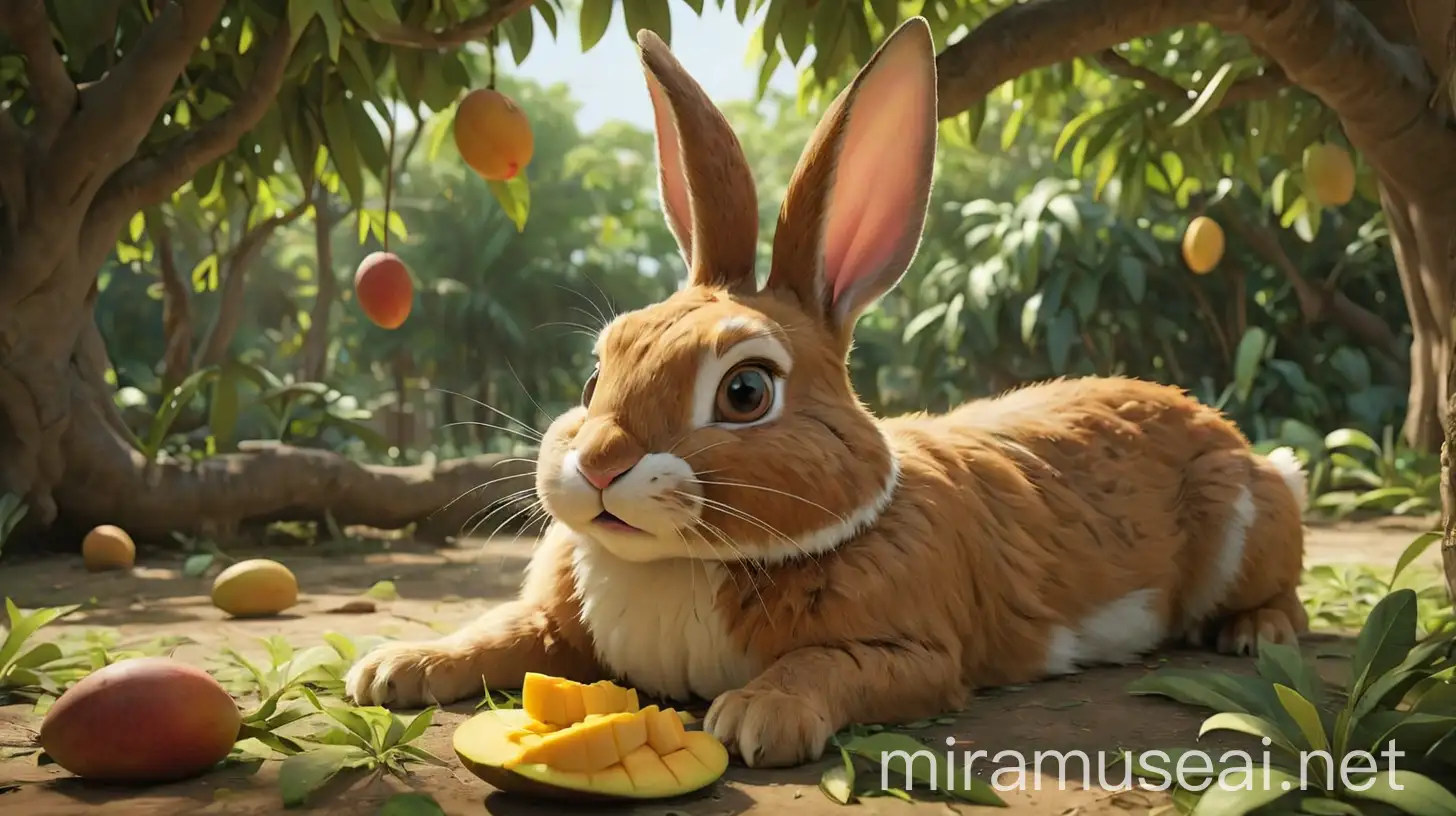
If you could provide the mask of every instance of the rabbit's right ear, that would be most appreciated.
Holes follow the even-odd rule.
[[[755,186],[740,143],[723,115],[655,33],[643,28],[636,36],[653,106],[659,174],[660,198],[667,221],[690,271],[690,284],[722,287],[736,291],[749,291],[757,287],[754,272],[757,252],[758,210]]]

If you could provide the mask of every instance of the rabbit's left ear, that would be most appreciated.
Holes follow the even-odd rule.
[[[834,330],[847,334],[862,311],[896,284],[917,253],[925,221],[932,181],[938,126],[935,53],[929,26],[922,17],[913,17],[898,27],[827,110],[799,161],[781,210],[773,247],[773,262],[767,288],[792,291],[806,308],[825,317]]]

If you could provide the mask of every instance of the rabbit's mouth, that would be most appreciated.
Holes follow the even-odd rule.
[[[645,532],[622,520],[608,511],[604,510],[593,519],[593,523],[614,531],[638,533]]]

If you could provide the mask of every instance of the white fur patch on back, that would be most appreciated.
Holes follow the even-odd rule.
[[[630,562],[618,558],[594,542],[579,540],[575,549],[574,572],[582,608],[582,618],[593,639],[596,657],[616,677],[650,695],[682,701],[694,695],[709,700],[724,692],[742,687],[760,672],[753,660],[735,645],[726,624],[716,606],[719,590],[728,574],[723,565],[713,561],[681,558],[648,562]]]
[[[1267,454],[1266,458],[1278,473],[1295,497],[1302,513],[1308,507],[1308,493],[1307,476],[1303,466],[1294,450],[1288,446],[1278,448]]]
[[[1165,639],[1167,628],[1155,606],[1157,589],[1139,589],[1122,596],[1083,619],[1076,628],[1056,627],[1049,638],[1046,665],[1047,675],[1060,675],[1073,673],[1086,666],[1135,662],[1142,655],[1157,648]]]
[[[1258,513],[1249,486],[1243,486],[1230,507],[1230,514],[1225,525],[1221,541],[1208,575],[1190,589],[1182,600],[1182,617],[1186,626],[1195,626],[1215,611],[1237,580],[1243,565],[1248,533]]]

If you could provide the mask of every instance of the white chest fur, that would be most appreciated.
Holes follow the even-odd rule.
[[[574,564],[575,580],[580,594],[583,620],[593,637],[596,656],[616,677],[648,694],[682,701],[693,695],[709,700],[724,692],[742,687],[758,673],[751,659],[736,647],[716,605],[719,589],[728,574],[719,563],[681,559],[640,563],[621,560],[594,543],[582,542],[577,546]]]

